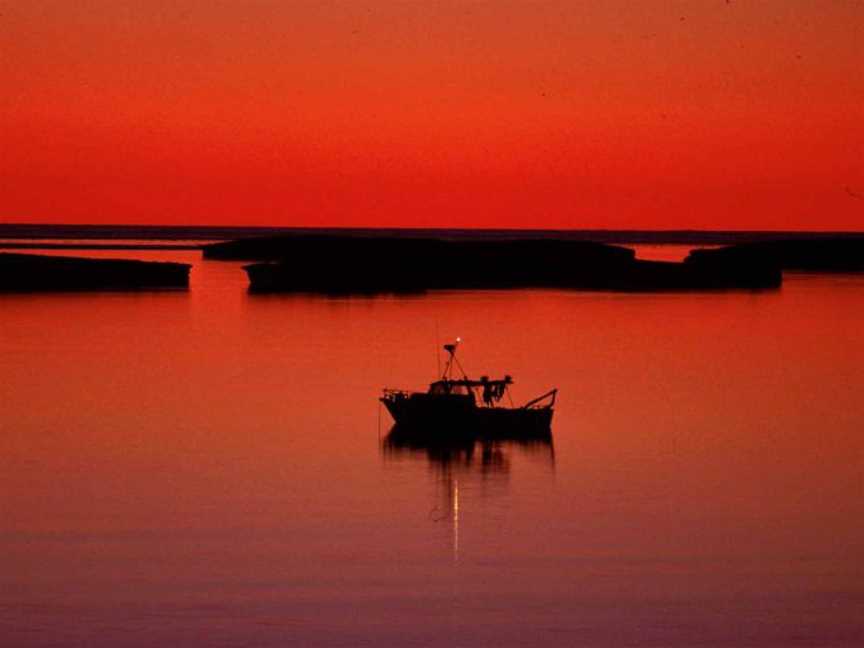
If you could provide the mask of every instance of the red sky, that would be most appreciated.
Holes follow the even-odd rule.
[[[244,225],[772,229],[864,229],[864,3],[860,0],[765,0],[476,2],[221,0],[0,1],[0,222],[218,224]]]

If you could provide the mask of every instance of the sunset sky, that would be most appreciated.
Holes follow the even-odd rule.
[[[0,0],[0,222],[205,224],[323,226],[771,229],[864,229],[864,3],[860,0],[580,0],[459,2],[372,0],[296,2],[289,0]]]

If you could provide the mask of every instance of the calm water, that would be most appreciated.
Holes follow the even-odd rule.
[[[22,646],[587,646],[860,646],[864,640],[864,342],[864,277],[791,275],[777,293],[630,295],[554,291],[458,292],[424,296],[336,299],[301,296],[248,296],[240,265],[200,261],[196,252],[122,252],[93,255],[194,261],[189,293],[0,296],[0,646]],[[461,358],[469,373],[512,373],[518,402],[557,386],[560,392],[551,445],[478,447],[472,454],[392,447],[385,442],[390,421],[375,401],[381,386],[422,387],[436,374],[436,341],[462,336]],[[678,254],[654,248],[652,258]]]

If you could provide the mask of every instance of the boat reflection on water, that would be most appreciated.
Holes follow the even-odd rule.
[[[427,428],[413,428],[398,424],[393,426],[381,443],[382,458],[386,461],[413,461],[425,459],[432,472],[436,492],[435,501],[429,512],[430,521],[450,524],[453,562],[458,562],[460,555],[460,524],[464,515],[466,496],[479,494],[482,499],[496,494],[506,495],[513,460],[517,454],[545,464],[549,473],[554,471],[555,459],[552,435],[548,430],[541,434],[534,432],[528,436],[505,429],[498,435],[491,434],[489,428],[483,429],[482,434],[471,434],[461,430],[456,434],[442,430],[437,434]]]
[[[554,469],[554,449],[551,430],[538,431],[534,430],[529,434],[503,428],[497,435],[486,429],[476,434],[461,430],[458,434],[439,433],[425,428],[416,428],[395,424],[382,442],[382,451],[385,457],[415,457],[425,455],[432,466],[442,473],[457,471],[484,474],[510,472],[509,454],[515,448],[526,454],[547,456],[550,466]]]

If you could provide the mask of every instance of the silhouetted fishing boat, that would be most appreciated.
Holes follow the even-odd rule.
[[[508,375],[501,379],[493,379],[483,376],[478,380],[470,379],[465,373],[455,356],[457,343],[443,345],[449,356],[441,378],[431,384],[427,392],[415,392],[393,389],[385,389],[380,399],[402,431],[427,432],[438,434],[464,434],[505,438],[525,438],[549,435],[557,390],[553,389],[521,406],[505,406],[499,405],[513,383],[512,377]],[[454,375],[456,368],[460,374]]]

